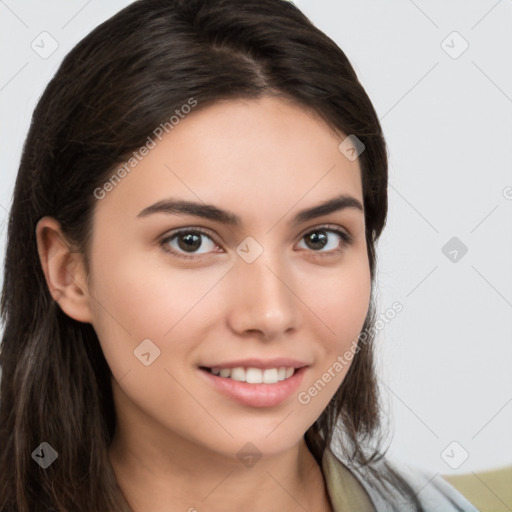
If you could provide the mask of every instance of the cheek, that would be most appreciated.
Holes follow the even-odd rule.
[[[343,334],[342,338],[345,343],[348,340],[352,341],[359,334],[361,330],[368,311],[371,292],[371,285],[369,269],[365,267],[358,267],[344,278],[339,284],[339,288],[332,293],[331,313],[335,331]]]
[[[329,350],[341,349],[352,341],[360,332],[368,311],[371,293],[371,280],[369,267],[366,259],[353,257],[352,261],[341,267],[335,272],[331,271],[324,276],[318,275],[316,280],[312,277],[303,288],[303,293],[307,298],[307,305],[312,304],[312,311],[323,324],[322,332],[326,333],[324,345]],[[312,285],[316,281],[317,285]]]
[[[329,274],[328,280],[318,278],[316,282],[320,285],[309,289],[309,301],[316,297],[314,313],[321,321],[321,335],[318,339],[319,345],[319,357],[308,378],[303,384],[297,398],[298,402],[311,417],[313,421],[324,410],[343,381],[352,363],[357,347],[357,341],[362,329],[368,311],[371,294],[371,279],[368,261],[361,257],[355,257],[339,268],[339,272]]]
[[[170,267],[160,255],[153,254],[148,257],[144,253],[115,251],[121,244],[110,243],[103,246],[102,252],[94,256],[92,270],[91,307],[93,311],[93,325],[100,341],[105,356],[114,376],[122,376],[130,369],[140,364],[135,357],[134,352],[144,340],[149,339],[160,351],[158,365],[169,363],[168,347],[171,341],[174,358],[178,353],[183,359],[201,336],[191,340],[190,332],[202,333],[198,326],[197,315],[207,319],[213,316],[210,310],[215,304],[203,299],[222,277],[226,269],[217,269],[206,271],[195,269],[189,272]]]

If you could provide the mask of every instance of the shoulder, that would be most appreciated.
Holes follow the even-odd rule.
[[[330,467],[330,474],[329,478],[333,480],[333,475],[341,475],[348,470],[360,483],[368,495],[376,511],[381,512],[390,512],[398,510],[405,512],[421,511],[428,512],[479,512],[477,508],[437,473],[428,471],[402,462],[390,461],[386,456],[367,466],[356,465],[339,454],[334,454],[328,447],[324,454],[323,467]]]

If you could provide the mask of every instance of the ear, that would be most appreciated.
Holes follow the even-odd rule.
[[[86,274],[81,254],[74,250],[63,234],[59,222],[54,218],[46,216],[40,219],[36,226],[36,234],[39,257],[51,296],[58,302],[61,309],[70,317],[78,321],[91,323],[92,319],[88,289],[86,283]]]

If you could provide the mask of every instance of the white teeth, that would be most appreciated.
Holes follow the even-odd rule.
[[[231,379],[242,382],[244,382],[246,379],[244,368],[240,367],[236,367],[231,370]]]
[[[245,381],[252,384],[258,384],[263,382],[263,372],[261,369],[253,368],[248,368],[245,372]]]
[[[273,383],[278,382],[278,371],[275,367],[271,369],[267,369],[262,372],[262,379],[263,383]]]
[[[258,368],[250,367],[247,368],[239,367],[224,369],[218,367],[214,367],[210,369],[212,374],[225,378],[230,378],[237,381],[250,383],[251,384],[258,384],[262,383],[271,384],[279,382],[289,378],[294,374],[296,368],[288,367],[271,368],[263,370]]]

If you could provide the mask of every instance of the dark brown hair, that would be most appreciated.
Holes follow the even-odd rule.
[[[278,95],[316,113],[338,132],[356,135],[366,146],[360,157],[368,252],[372,281],[372,298],[363,330],[370,333],[374,320],[375,244],[385,224],[387,212],[387,161],[386,148],[378,118],[370,101],[343,51],[289,2],[282,0],[137,0],[92,31],[66,57],[37,104],[23,150],[10,213],[1,306],[4,328],[0,357],[2,371],[0,393],[0,512],[68,511],[99,512],[128,510],[106,453],[116,425],[111,387],[111,374],[92,326],[69,318],[49,294],[38,255],[35,228],[40,217],[51,216],[58,220],[71,246],[87,256],[96,199],[92,191],[104,184],[118,164],[144,144],[155,129],[193,96],[201,108],[222,99]],[[320,465],[323,452],[341,429],[344,435],[343,449],[349,459],[369,467],[383,455],[379,448],[380,412],[370,336],[360,347],[343,382],[324,412],[305,434],[306,443]],[[45,440],[59,452],[59,460],[44,471],[32,460],[31,453]],[[394,483],[406,492],[411,491],[398,476]]]

